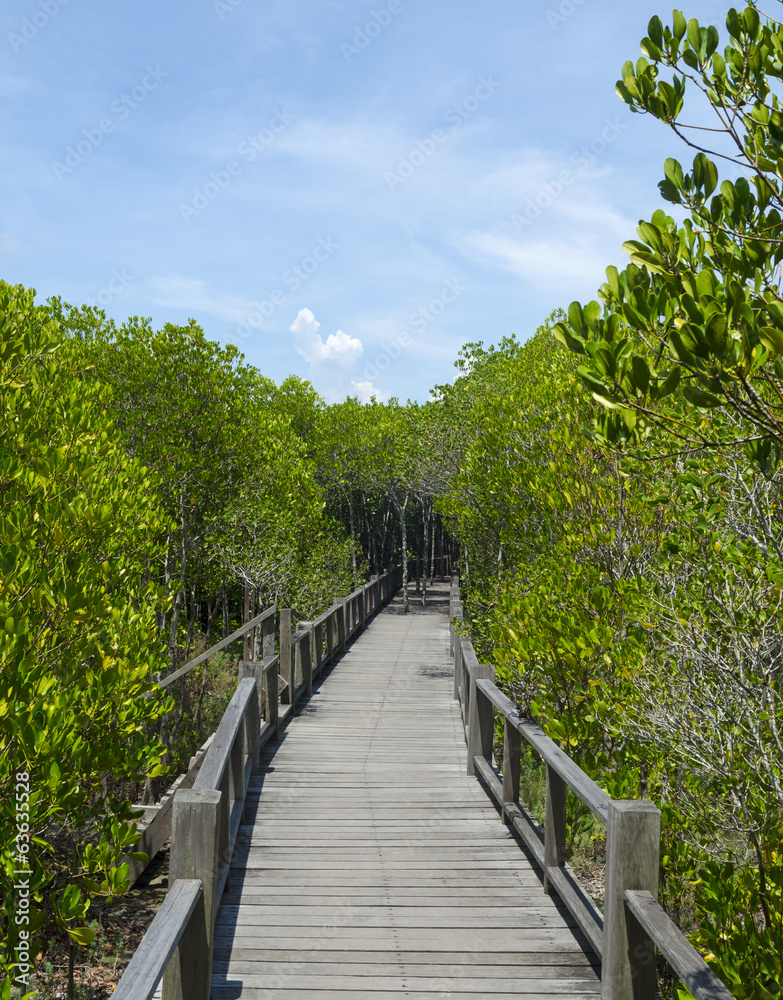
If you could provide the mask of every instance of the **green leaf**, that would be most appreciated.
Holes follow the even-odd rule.
[[[669,395],[676,390],[680,383],[681,377],[680,368],[676,367],[671,370],[662,383],[657,385],[655,391],[655,398],[659,400]]]
[[[690,384],[683,387],[683,394],[687,401],[699,408],[704,409],[708,409],[723,404],[721,398],[711,393],[705,391],[694,385]]]
[[[553,328],[553,336],[571,352],[584,355],[585,351],[584,342],[574,337],[566,326],[561,323],[557,323]]]
[[[687,25],[687,39],[690,46],[698,53],[701,47],[701,36],[699,23],[697,19],[693,18],[688,20]]]
[[[704,154],[699,152],[694,159],[693,170],[694,182],[698,188],[703,190],[705,197],[709,197],[716,189],[718,182],[718,171],[716,165]]]
[[[95,939],[95,932],[88,927],[82,927],[78,928],[68,928],[67,931],[68,935],[78,944],[82,946],[87,946]]]
[[[649,367],[644,359],[638,356],[633,358],[632,363],[633,380],[636,388],[640,391],[642,395],[646,395],[649,387],[650,377]]]
[[[759,330],[759,338],[761,343],[772,353],[778,355],[783,355],[783,331],[775,327],[764,325]]]
[[[687,28],[687,23],[685,18],[681,11],[675,9],[673,12],[673,33],[674,37],[680,40],[685,36]]]
[[[721,313],[713,313],[707,322],[705,328],[705,334],[707,342],[711,350],[718,356],[722,356],[725,351],[729,341],[728,332],[728,324],[725,316]]]
[[[646,267],[648,271],[655,273],[666,273],[667,269],[657,256],[650,252],[646,246],[638,241],[631,240],[623,243],[622,248],[630,257],[633,263]]]

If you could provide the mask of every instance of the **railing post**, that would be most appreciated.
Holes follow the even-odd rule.
[[[624,897],[625,890],[647,890],[657,899],[659,868],[661,816],[656,806],[650,800],[634,801],[611,801],[608,810],[606,884],[604,922],[604,951],[602,961],[601,1000],[654,1000],[657,988],[657,978],[655,946],[633,916],[626,909]]]
[[[300,664],[304,689],[304,694],[309,697],[312,693],[313,683],[313,637],[314,631],[310,622],[299,622],[297,625],[297,633],[304,633],[298,644],[298,654],[300,657]]]
[[[257,697],[249,702],[245,716],[244,733],[244,754],[251,759],[251,775],[257,775],[260,771],[260,703]]]
[[[517,729],[512,725],[510,719],[505,719],[504,724],[503,788],[503,803],[519,804],[520,769],[521,765],[521,736]],[[501,811],[502,819],[507,822],[506,812]]]
[[[324,644],[325,648],[324,657],[324,665],[332,663],[334,658],[335,650],[336,609],[329,613],[323,621],[321,628],[325,634],[325,639]]]
[[[454,696],[456,700],[460,700],[460,693],[465,684],[464,669],[464,662],[462,652],[462,638],[456,628],[454,621],[452,621],[450,630],[452,645],[452,650],[454,661]],[[462,613],[461,608],[455,614],[455,621],[462,621]]]
[[[366,615],[366,590],[364,586],[359,591],[357,602],[357,635],[362,633],[365,629]]]
[[[449,618],[454,619],[457,605],[461,607],[459,585],[459,576],[454,576],[451,580],[449,595]],[[450,638],[451,640],[450,651],[453,656],[455,652],[455,632],[453,628],[450,631]]]
[[[263,642],[261,658],[265,659],[275,654],[275,638],[276,614],[272,614],[262,623],[263,635]]]
[[[294,661],[292,655],[292,609],[280,609],[280,635],[279,639],[280,651],[280,672],[283,676],[288,686],[284,698],[285,703],[295,706],[295,699],[296,683],[294,667]]]
[[[494,713],[492,703],[476,689],[476,680],[485,679],[494,680],[494,671],[489,666],[479,665],[470,672],[470,698],[468,730],[468,748],[467,775],[475,775],[474,756],[482,756],[489,761],[492,756]]]
[[[311,657],[313,677],[317,676],[321,668],[323,660],[323,632],[322,625],[317,625],[313,624],[311,631]]]
[[[348,616],[348,600],[345,598],[337,598],[334,603],[338,610],[336,615],[337,625],[337,648],[340,653],[344,653],[346,649],[346,637],[350,627]]]
[[[276,735],[278,730],[279,714],[279,685],[278,680],[279,658],[275,658],[275,663],[264,670],[264,674],[266,687],[267,717],[267,721],[274,727]]]
[[[163,1000],[209,1000],[214,946],[214,925],[216,909],[216,891],[218,871],[218,825],[221,797],[217,790],[179,790],[173,801],[169,879],[170,887],[178,879],[200,879],[203,887],[204,912],[204,934],[200,936],[196,931],[183,937],[178,947],[178,955],[171,960],[163,979]],[[206,947],[199,951],[189,952],[200,938],[205,939]]]
[[[256,681],[257,702],[258,709],[259,731],[259,740],[260,738],[260,722],[263,717],[264,691],[264,679],[262,661],[240,661],[238,665],[238,680],[242,680],[250,677]]]
[[[245,770],[245,747],[247,740],[246,716],[243,716],[240,732],[232,747],[229,757],[230,785],[230,796],[232,807],[234,802],[239,801],[243,803],[243,813],[244,809],[245,788],[244,784]]]
[[[450,635],[451,653],[455,660],[455,664],[460,654],[459,648],[461,637],[455,622],[463,622],[463,608],[461,603],[458,602],[453,605],[453,612],[451,616],[450,629]],[[455,691],[457,690],[455,679]]]
[[[546,769],[545,845],[544,893],[552,895],[553,889],[548,878],[547,871],[550,867],[559,868],[565,864],[567,787],[564,781],[548,763]]]

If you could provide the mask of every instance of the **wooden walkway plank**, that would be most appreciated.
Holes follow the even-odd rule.
[[[325,678],[280,740],[264,749],[260,774],[252,779],[231,872],[231,882],[217,916],[212,991],[214,1000],[401,1000],[422,1000],[451,995],[463,1000],[506,1000],[514,994],[532,1000],[599,995],[598,961],[563,905],[543,893],[540,879],[477,781],[466,775],[466,750],[460,709],[453,699],[453,676],[446,616],[437,610],[416,608],[402,616],[398,599],[372,622]],[[429,595],[443,602],[447,588],[442,585]]]

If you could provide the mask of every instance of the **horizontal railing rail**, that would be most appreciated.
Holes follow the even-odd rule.
[[[520,718],[514,703],[494,684],[492,668],[479,663],[470,640],[463,635],[463,614],[458,577],[452,577],[450,600],[450,643],[455,665],[454,693],[462,709],[468,753],[467,772],[478,776],[500,808],[502,818],[514,828],[544,873],[544,892],[558,894],[602,962],[601,1000],[654,1000],[657,993],[656,948],[697,1000],[731,1000],[731,994],[657,902],[660,855],[660,810],[649,800],[612,800],[577,764],[532,721]],[[570,790],[606,828],[606,874],[604,914],[598,909],[566,861],[566,795]],[[538,754],[546,768],[545,822],[542,829],[519,798],[522,739]],[[495,712],[503,720],[503,768],[499,768],[493,758]]]
[[[199,655],[158,682],[160,687],[165,689],[209,658],[249,632],[263,626],[268,621],[274,618],[277,609],[273,607],[266,610]]]
[[[191,788],[177,789],[167,807],[171,825],[168,895],[127,968],[113,996],[125,1000],[150,1000],[162,978],[164,1000],[209,1000],[215,920],[220,899],[230,880],[230,863],[243,816],[251,777],[259,773],[261,748],[278,732],[282,723],[295,713],[297,700],[312,693],[313,680],[345,651],[348,641],[360,633],[374,614],[392,598],[403,581],[399,565],[374,578],[345,598],[340,598],[313,622],[298,622],[296,634],[291,633],[291,609],[280,609],[278,652],[275,640],[276,608],[267,610],[176,673],[180,675],[252,629],[261,628],[262,642],[251,644],[264,658],[240,661],[238,686],[199,764]]]

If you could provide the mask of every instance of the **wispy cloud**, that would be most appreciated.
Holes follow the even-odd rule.
[[[151,300],[158,305],[170,308],[190,310],[193,315],[199,312],[236,324],[251,306],[250,301],[237,297],[212,292],[206,282],[200,279],[177,274],[151,277],[149,284]]]

